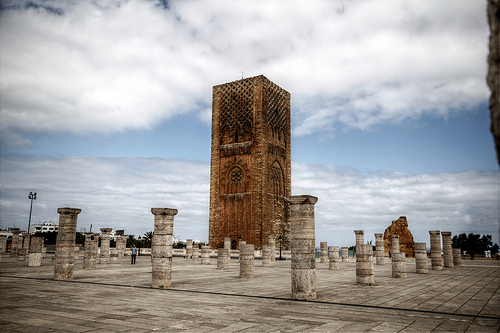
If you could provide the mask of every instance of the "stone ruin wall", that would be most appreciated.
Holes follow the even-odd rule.
[[[399,219],[392,221],[392,224],[385,230],[384,235],[384,256],[389,258],[389,250],[392,254],[392,235],[399,235],[400,251],[405,253],[406,257],[414,257],[414,239],[412,234],[408,227],[408,223],[405,216],[401,216]]]

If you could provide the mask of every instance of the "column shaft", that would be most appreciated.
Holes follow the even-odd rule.
[[[173,243],[173,236],[174,216],[178,213],[177,209],[161,208],[152,208],[151,211],[154,216],[154,236],[152,242],[152,277],[151,288],[167,288],[171,287],[171,282],[172,278],[171,274],[172,268],[172,257],[173,251],[172,247]]]
[[[54,269],[54,280],[73,280],[74,256],[74,251],[76,234],[77,216],[81,211],[81,209],[73,208],[60,208],[56,211],[59,213],[59,227],[56,242],[55,264]]]

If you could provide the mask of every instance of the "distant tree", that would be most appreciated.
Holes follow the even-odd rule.
[[[152,243],[153,235],[153,231],[149,231],[144,234],[141,240],[141,246],[143,247],[150,248]]]
[[[75,244],[79,244],[84,245],[85,243],[85,237],[84,233],[78,232],[76,232],[76,235]]]
[[[452,239],[452,247],[461,249],[461,251],[467,251],[467,253],[472,255],[477,254],[481,254],[487,250],[491,250],[493,254],[498,252],[498,245],[492,243],[492,235],[483,235],[481,238],[481,235],[471,233],[467,235],[464,233],[458,235],[455,235]]]
[[[126,245],[127,249],[128,248],[132,245],[136,245],[137,241],[135,238],[135,235],[128,235]]]

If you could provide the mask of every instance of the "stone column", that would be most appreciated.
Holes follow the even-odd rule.
[[[339,247],[337,246],[329,246],[329,269],[332,270],[338,270],[339,268]]]
[[[188,259],[192,259],[193,239],[187,239],[186,242],[186,253],[185,258]]]
[[[451,232],[442,231],[441,233],[442,237],[442,244],[444,264],[444,267],[448,268],[452,268],[454,267],[453,258],[452,247],[452,243]]]
[[[348,255],[348,247],[341,247],[341,256],[342,262],[349,262]]]
[[[292,298],[309,300],[316,299],[316,278],[315,255],[315,224],[314,205],[318,199],[317,197],[305,195],[287,197],[286,200],[290,205],[290,229],[291,251],[291,280]]]
[[[462,265],[461,258],[461,249],[459,248],[454,248],[452,249],[453,257],[453,262],[455,267],[461,266]]]
[[[199,247],[199,245],[197,244],[193,244],[192,249],[192,254],[191,259],[194,261],[198,261],[200,256]]]
[[[85,233],[84,256],[83,267],[84,269],[95,270],[96,268],[97,257],[98,239],[99,235],[90,233]]]
[[[384,250],[384,238],[383,240],[384,235],[380,233],[376,233],[375,235],[376,241],[376,264],[379,265],[385,265]]]
[[[265,267],[271,267],[271,251],[269,246],[267,245],[262,245],[262,266]]]
[[[392,277],[395,278],[406,278],[407,276],[406,268],[405,253],[403,252],[397,252],[392,254]]]
[[[7,243],[7,236],[5,235],[0,235],[0,253],[6,253]]]
[[[356,236],[356,254],[358,251],[358,245],[363,244],[364,244],[364,230],[354,230],[354,232]]]
[[[119,235],[116,240],[116,244],[117,254],[118,258],[124,258],[125,254],[126,244],[127,240],[127,236],[123,234]],[[123,230],[118,230],[120,231],[123,233]]]
[[[247,279],[254,279],[254,245],[244,243],[240,248],[240,277]]]
[[[414,243],[415,254],[416,268],[416,273],[423,274],[427,274],[428,272],[427,256],[426,247],[426,243],[424,242],[422,243]]]
[[[75,261],[79,259],[80,255],[79,251],[80,252],[79,246],[75,246],[74,249]]]
[[[27,256],[29,252],[30,243],[31,235],[28,233],[27,233],[24,235],[23,242],[24,255]]]
[[[47,248],[48,247],[44,246],[42,248],[42,255],[41,253],[42,258],[46,258],[46,254]]]
[[[320,242],[320,263],[327,263],[328,261],[328,247],[327,242]]]
[[[226,270],[229,268],[228,265],[229,263],[230,249],[224,248],[219,248],[217,254],[217,269],[220,270]]]
[[[152,208],[151,211],[154,216],[154,230],[152,258],[152,279],[151,288],[167,288],[171,287],[171,283],[172,259],[173,251],[172,247],[173,243],[173,236],[174,216],[178,213],[178,209],[160,208]]]
[[[398,253],[400,252],[399,235],[391,235],[392,241],[392,253]]]
[[[115,246],[115,248],[110,248],[110,260],[113,261],[117,261],[118,257],[118,250]]]
[[[211,253],[210,247],[206,245],[202,245],[201,252],[201,264],[211,265],[210,264],[210,251]]]
[[[100,264],[109,264],[110,262],[110,233],[112,230],[112,228],[100,228],[101,234],[100,258]]]
[[[442,262],[440,232],[439,230],[435,231],[429,231],[430,237],[431,260],[431,264],[432,270],[442,270]]]
[[[373,255],[373,248],[371,244],[365,244],[361,243],[356,245],[356,284],[365,285],[374,285],[374,272],[372,259]]]
[[[18,228],[11,228],[12,236],[11,246],[10,257],[17,257],[18,253],[19,243],[19,233],[20,229]]]
[[[56,211],[59,213],[59,227],[56,242],[55,264],[54,269],[54,280],[73,280],[74,256],[74,251],[76,234],[77,216],[81,211],[81,209],[75,208],[60,208]]]
[[[269,235],[268,240],[268,244],[270,252],[271,260],[271,261],[275,261],[276,259],[276,236],[274,235]]]
[[[225,237],[224,240],[224,248],[230,250],[231,250],[231,238],[229,237]]]
[[[31,238],[30,250],[29,253],[28,262],[28,266],[32,267],[36,267],[41,266],[42,250],[43,246],[44,238],[43,236],[35,236]]]

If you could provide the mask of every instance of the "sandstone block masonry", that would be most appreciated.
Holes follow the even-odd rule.
[[[287,200],[290,204],[291,216],[290,215],[291,253],[291,276],[292,298],[309,300],[316,299],[316,281],[315,238],[315,226],[314,205],[318,199],[317,197],[306,195],[288,197]]]
[[[173,236],[174,216],[178,213],[177,209],[163,208],[152,208],[151,211],[154,216],[154,236],[152,242],[152,277],[151,288],[167,288],[171,287],[172,273],[172,259],[173,251],[172,247],[173,243]]]
[[[429,231],[430,237],[431,259],[431,264],[432,270],[442,270],[443,268],[441,249],[441,244],[440,233],[439,229],[434,231]]]
[[[100,231],[101,231],[101,235],[100,260],[100,264],[109,264],[110,262],[110,234],[112,230],[112,228],[101,228]]]
[[[54,280],[73,280],[74,256],[74,251],[76,234],[77,216],[81,211],[81,209],[73,208],[60,208],[56,211],[60,214],[59,219],[59,228],[56,243],[55,263],[54,270]]]
[[[41,265],[42,251],[44,239],[43,236],[35,236],[31,238],[31,240],[30,249],[28,259],[28,266],[32,267],[36,267]]]
[[[213,88],[210,192],[209,239],[210,248],[222,248],[225,237],[230,237],[232,250],[237,248],[239,236],[249,244],[253,244],[257,250],[268,243],[268,235],[283,235],[282,247],[288,251],[290,229],[286,197],[291,195],[291,146],[290,113],[290,94],[262,75],[215,86]]]
[[[389,256],[388,252],[392,249],[391,236],[394,235],[399,235],[400,251],[401,252],[405,253],[406,257],[414,257],[414,239],[412,234],[408,226],[408,222],[405,216],[401,216],[399,219],[392,221],[392,224],[385,230],[384,235],[384,246],[385,256]]]

